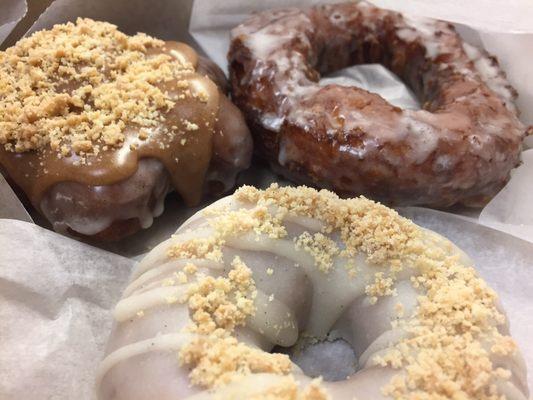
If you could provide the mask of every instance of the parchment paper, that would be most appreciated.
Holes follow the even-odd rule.
[[[0,218],[10,218],[29,222],[33,222],[31,218],[26,210],[18,199],[16,195],[2,175],[0,173]]]
[[[19,21],[23,18],[27,11],[27,5],[25,0],[2,0],[2,3],[0,5],[0,45],[11,32]]]
[[[193,0],[152,0],[148,1],[142,0],[115,0],[111,1],[99,0],[55,0],[29,30],[29,33],[49,28],[55,24],[71,21],[75,21],[77,17],[86,17],[98,20],[103,20],[118,25],[119,29],[129,34],[134,34],[138,32],[143,32],[165,40],[176,39],[191,43],[191,38],[188,32],[188,24]]]
[[[399,1],[395,0],[369,0],[380,7],[391,9],[411,15],[430,17],[463,24],[485,31],[515,33],[533,33],[533,11],[530,0],[471,0],[467,1],[459,0],[434,0],[430,1],[420,0]]]
[[[533,237],[533,193],[531,185],[533,181],[533,149],[530,149],[522,153],[523,164],[512,172],[512,178],[508,185],[484,208],[479,217],[479,222],[488,226],[510,233],[514,235],[528,240]]]
[[[134,261],[61,236],[29,223],[0,219],[0,399],[91,399],[95,366],[100,358],[108,335],[111,321],[109,311],[121,294]],[[533,303],[527,295],[533,291],[533,244],[449,214],[425,209],[406,209],[402,211],[421,224],[444,234],[456,242],[476,260],[479,271],[500,294],[511,321],[512,334],[519,343],[529,364],[530,385],[533,389],[533,349],[527,332],[533,325]],[[162,0],[117,0],[113,2],[102,0],[56,0],[37,22],[32,30],[84,16],[111,21],[127,32],[143,31],[163,38],[183,40],[193,44],[186,30],[192,1]],[[197,0],[191,20],[192,33],[206,52],[223,66],[227,49],[228,28],[240,22],[253,6],[258,10],[278,6],[288,6],[298,2],[289,0],[266,0],[259,2]],[[139,233],[124,243],[106,247],[114,252],[136,258],[172,233],[194,210],[184,210],[177,198],[171,196],[166,200],[167,212],[155,222],[153,229]],[[387,73],[375,75],[376,69],[364,73],[365,67],[357,67],[332,78],[369,86],[391,101],[405,101],[416,106],[405,87]],[[264,187],[278,178],[263,166],[258,165],[244,173],[239,182]],[[7,205],[18,202],[11,196],[0,197],[0,209],[7,210]],[[473,32],[473,40],[482,40],[479,32]],[[517,78],[521,95],[524,82]],[[10,211],[1,215],[14,218]],[[530,76],[526,70],[522,80]],[[510,50],[502,43],[503,51]]]
[[[132,260],[89,246],[49,231],[34,224],[12,220],[0,220],[0,400],[93,399],[94,372],[100,360],[112,323],[109,312],[119,299],[133,264]]]

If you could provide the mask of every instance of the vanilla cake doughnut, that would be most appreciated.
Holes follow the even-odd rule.
[[[97,391],[99,400],[252,399],[428,399],[527,400],[526,365],[508,331],[508,323],[495,294],[476,273],[468,256],[450,241],[407,220],[389,208],[364,198],[342,200],[331,192],[303,187],[296,188],[272,186],[264,191],[248,186],[194,215],[169,239],[150,252],[139,264],[114,311],[116,324],[108,344],[107,353],[97,372]],[[293,347],[305,337],[320,341],[330,333],[350,344],[358,358],[358,371],[344,380],[329,382],[307,377],[288,355],[272,352],[275,346]]]

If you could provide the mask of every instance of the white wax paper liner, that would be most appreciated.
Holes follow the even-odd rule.
[[[0,44],[4,41],[14,28],[19,21],[23,18],[27,11],[27,5],[25,0],[2,0],[2,3],[0,5]]]
[[[28,213],[12,189],[3,176],[0,173],[0,218],[10,218],[30,222],[32,222],[32,220]]]
[[[9,220],[0,220],[0,394],[0,398],[52,399],[92,398],[94,369],[102,353],[111,323],[109,311],[116,302],[127,280],[133,261],[61,236],[32,224]],[[481,275],[497,290],[510,317],[513,335],[520,345],[532,372],[533,350],[526,331],[533,325],[533,303],[527,295],[533,291],[533,272],[529,262],[533,257],[533,244],[446,213],[416,208],[402,210],[422,225],[442,233],[457,243],[474,258]],[[57,0],[34,25],[33,30],[85,16],[114,22],[127,32],[143,31],[163,38],[188,41],[187,24],[191,1],[154,0],[148,4],[142,1],[114,1]],[[202,11],[191,20],[211,28],[212,36],[204,29],[199,35],[192,33],[201,42],[201,36],[213,38],[217,34],[227,37],[228,29],[223,23],[230,21],[232,27],[247,14],[243,1],[219,2],[200,0],[195,3],[195,11]],[[147,231],[132,239],[134,246],[110,247],[115,251],[132,256],[148,249],[167,236],[194,210],[182,210],[169,199],[166,204],[170,211],[161,218],[153,234]],[[265,168],[256,167],[244,174],[240,181],[264,187],[278,178]],[[223,62],[227,46],[215,41],[206,51]],[[365,81],[372,83],[366,74],[356,70],[347,72],[342,79],[354,78],[359,86]],[[272,0],[259,3],[262,8],[292,5],[293,1]],[[388,91],[398,89],[397,82],[389,79]],[[214,18],[208,11],[218,3],[217,14]],[[408,95],[399,98],[409,101]],[[235,13],[227,12],[232,6]],[[386,97],[392,102],[395,96]]]
[[[90,399],[94,397],[94,372],[102,356],[112,322],[109,312],[117,302],[134,262],[129,259],[89,246],[47,230],[31,223],[12,220],[0,220],[0,399],[42,400],[47,399]]]

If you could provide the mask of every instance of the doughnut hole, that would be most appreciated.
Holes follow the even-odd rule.
[[[378,94],[394,106],[406,109],[421,109],[420,104],[414,93],[411,90],[397,75],[388,68],[380,64],[363,64],[345,68],[322,77],[318,83],[322,86],[333,84],[348,87],[357,87]]]
[[[397,304],[401,303],[403,313],[408,315],[412,313],[416,304],[416,293],[409,282],[400,281],[397,285],[397,296],[380,298],[374,305],[369,300],[368,296],[354,287],[354,298],[331,324],[328,336],[320,338],[307,334],[309,320],[314,291],[321,288],[314,287],[306,269],[297,265],[294,261],[269,252],[236,249],[224,246],[224,264],[229,265],[231,260],[237,256],[252,270],[257,290],[264,296],[278,300],[286,306],[296,317],[298,327],[295,342],[286,346],[273,343],[250,327],[238,330],[237,336],[267,352],[287,354],[308,378],[322,377],[324,381],[334,383],[353,379],[360,380],[369,367],[365,365],[369,358],[375,353],[384,349],[387,342],[383,337],[391,337],[391,322],[398,317]],[[290,237],[296,237],[305,228],[288,222],[286,227]],[[340,279],[336,276],[323,277],[325,279]]]
[[[279,347],[275,347],[274,351],[287,354],[296,365],[301,368],[305,375],[312,378],[321,377],[325,381],[335,382],[344,380],[356,373],[358,366],[358,361],[354,350],[350,344],[343,339],[326,340],[328,339],[314,343],[310,343],[302,348],[297,347],[289,349]]]
[[[271,301],[279,301],[288,307],[296,317],[299,332],[305,327],[310,310],[312,297],[312,284],[303,269],[295,268],[293,262],[285,258],[272,253],[252,251],[238,250],[229,248],[224,251],[224,257],[228,260],[232,260],[236,255],[252,270],[255,283],[258,291],[262,292]],[[282,276],[284,279],[271,279],[276,276]],[[226,260],[225,265],[231,265]],[[265,265],[271,266],[265,269]]]

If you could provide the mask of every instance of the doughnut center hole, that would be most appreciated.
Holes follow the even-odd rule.
[[[353,349],[349,343],[342,339],[338,339],[330,340],[326,339],[322,341],[309,343],[302,346],[297,345],[290,348],[275,347],[272,351],[287,354],[294,363],[299,366],[306,375],[312,378],[321,377],[326,381],[334,382],[344,380],[355,373],[358,369],[357,358]]]
[[[323,86],[334,84],[347,87],[357,87],[379,95],[392,104],[403,109],[421,109],[419,100],[408,86],[395,74],[386,67],[381,64],[358,64],[341,69],[324,76],[320,79],[319,84]]]

